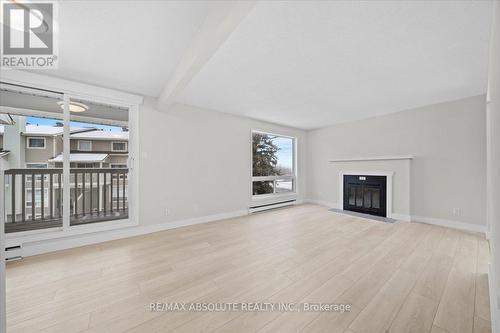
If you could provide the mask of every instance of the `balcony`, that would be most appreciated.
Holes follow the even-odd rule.
[[[5,171],[5,232],[10,233],[60,227],[63,225],[63,170],[58,168],[50,169],[10,169]],[[73,226],[128,218],[128,168],[75,168],[70,170],[70,225]]]

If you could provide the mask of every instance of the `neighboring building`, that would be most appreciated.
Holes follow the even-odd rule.
[[[16,125],[0,126],[0,149],[10,151],[8,159],[11,168],[62,168],[63,134],[63,126],[33,125],[25,123],[25,117],[16,117]],[[71,128],[70,147],[70,168],[126,168],[128,155],[128,140],[129,132],[125,130],[119,131],[109,131],[91,128]]]

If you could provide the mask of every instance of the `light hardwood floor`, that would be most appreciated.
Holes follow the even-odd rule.
[[[229,332],[347,332],[351,333],[404,332],[490,332],[487,269],[489,254],[487,242],[482,236],[450,229],[416,223],[389,224],[335,214],[320,206],[303,205],[239,218],[192,226],[28,258],[7,264],[7,308],[8,332],[195,332],[206,331]],[[275,302],[294,303],[315,302],[352,304],[352,311],[345,312],[150,312],[150,302]]]

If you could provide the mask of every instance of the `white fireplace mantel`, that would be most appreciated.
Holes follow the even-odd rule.
[[[386,205],[387,217],[406,221],[410,221],[411,192],[410,188],[411,184],[411,170],[412,160],[416,158],[412,155],[383,155],[367,157],[362,157],[345,158],[333,158],[328,161],[330,167],[338,176],[339,197],[337,203],[337,207],[343,210],[343,201],[344,197],[343,188],[343,181],[344,175],[357,175],[386,176]],[[394,205],[394,195],[397,195],[396,208]]]
[[[398,160],[411,160],[415,157],[412,155],[399,155],[397,156],[389,156],[369,157],[363,157],[347,158],[343,158],[329,159],[328,162],[346,162],[363,161],[367,161]]]

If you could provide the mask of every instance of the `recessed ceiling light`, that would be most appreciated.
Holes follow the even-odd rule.
[[[70,102],[69,103],[69,108],[70,112],[84,112],[84,111],[88,110],[88,106],[82,103],[72,101]],[[64,102],[62,101],[57,102],[57,103],[64,111]]]

